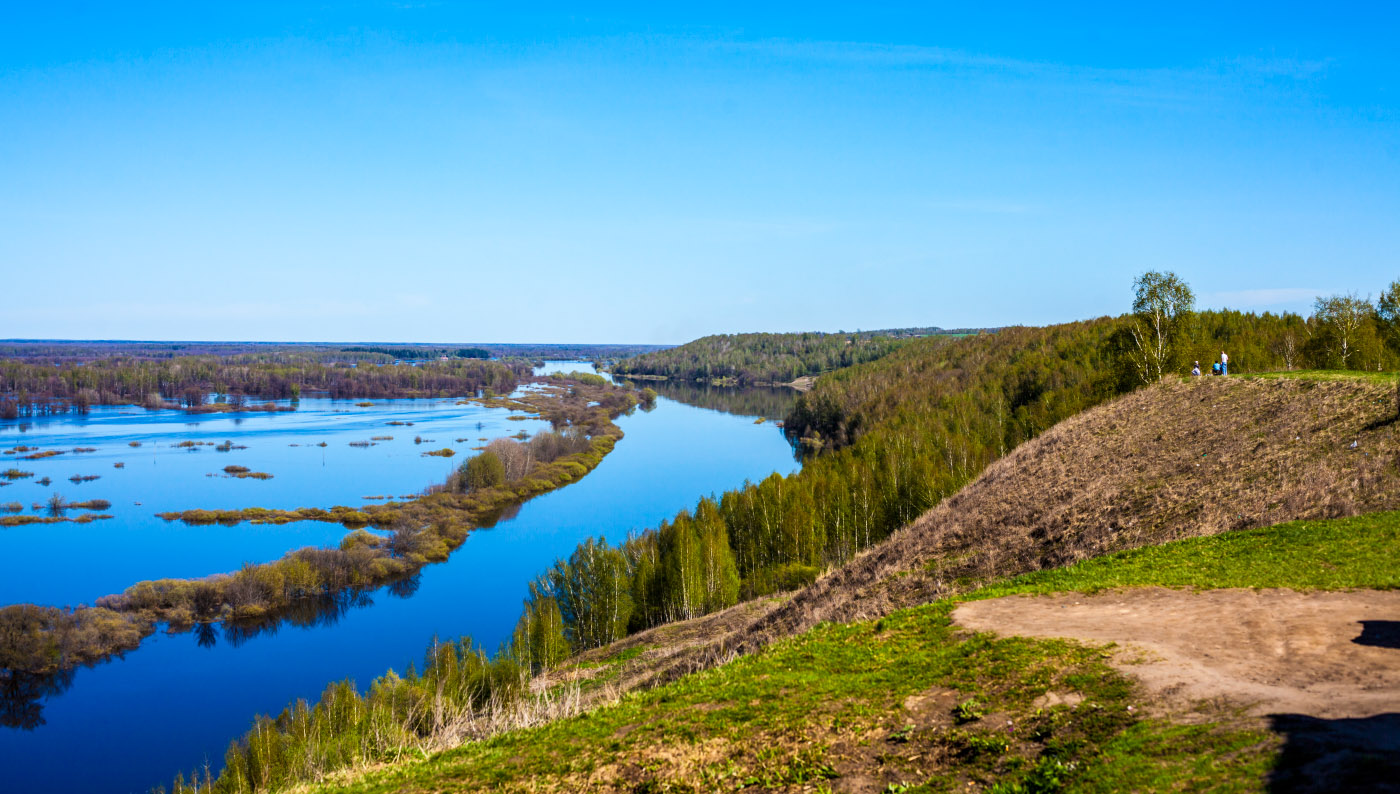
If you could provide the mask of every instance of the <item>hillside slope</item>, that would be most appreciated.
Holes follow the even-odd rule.
[[[1354,640],[1342,636],[1358,617],[1392,614],[1400,602],[1400,512],[1231,532],[1131,551],[998,583],[982,590],[852,624],[826,623],[727,664],[572,717],[507,732],[432,756],[412,756],[368,773],[353,772],[301,790],[387,794],[391,792],[676,792],[731,791],[839,792],[1398,791],[1400,778],[1394,683],[1400,649],[1371,621]],[[1311,652],[1303,665],[1289,665],[1273,642],[1193,644],[1149,634],[1167,658],[1145,658],[1136,648],[1017,637],[968,632],[955,624],[958,614],[1027,594],[1074,593],[1057,601],[1074,605],[1162,595],[1194,604],[1198,621],[1235,625],[1234,614],[1198,615],[1213,605],[1285,597],[1305,608],[1260,614],[1235,632],[1305,644],[1320,634],[1347,658],[1344,666]],[[1162,691],[1162,666],[1199,672],[1198,660],[1223,669],[1183,691]],[[1109,603],[1110,626],[1089,626],[1109,638],[1137,625]],[[1277,695],[1245,713],[1259,686],[1237,694],[1232,687],[1252,681]],[[1224,658],[1201,660],[1199,655],[1224,649]],[[625,654],[592,665],[614,668]],[[1325,694],[1347,696],[1318,704]]]
[[[821,621],[849,621],[940,598],[982,581],[1063,565],[1114,551],[1300,519],[1337,517],[1400,507],[1400,430],[1394,422],[1393,390],[1388,385],[1358,380],[1206,379],[1150,387],[1066,420],[992,464],[978,479],[867,553],[816,582],[730,640],[751,647],[805,630]]]

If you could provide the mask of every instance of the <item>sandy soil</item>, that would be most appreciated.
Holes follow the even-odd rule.
[[[1116,659],[1121,669],[1141,680],[1164,704],[1185,706],[1201,700],[1222,700],[1248,707],[1252,714],[1294,714],[1329,719],[1370,717],[1400,711],[1400,591],[1300,592],[1285,590],[1215,590],[1196,592],[1155,588],[1137,588],[1091,595],[1013,596],[962,604],[953,612],[956,623],[975,630],[1036,637],[1062,637],[1099,643],[1114,642],[1128,647]]]

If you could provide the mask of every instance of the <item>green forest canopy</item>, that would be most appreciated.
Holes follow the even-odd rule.
[[[880,358],[911,339],[932,336],[952,336],[977,333],[980,329],[961,329],[950,331],[931,327],[853,332],[755,333],[707,336],[675,348],[644,354],[618,362],[613,369],[616,374],[654,376],[696,381],[732,380],[740,384],[767,383],[787,383],[800,377],[819,374]]]

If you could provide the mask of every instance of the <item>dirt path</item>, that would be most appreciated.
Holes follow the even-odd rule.
[[[953,612],[956,623],[975,630],[1036,637],[1062,637],[1093,642],[1114,642],[1147,652],[1120,654],[1117,664],[1170,706],[1219,699],[1248,706],[1252,714],[1293,714],[1328,719],[1372,717],[1400,711],[1400,591],[1298,592],[1287,590],[1214,590],[1199,592],[1137,587],[1094,595],[1070,594],[1036,597],[1013,596],[962,604]]]

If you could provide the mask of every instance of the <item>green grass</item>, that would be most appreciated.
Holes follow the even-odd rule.
[[[1202,588],[1279,588],[1331,590],[1352,588],[1393,589],[1400,587],[1400,512],[1386,512],[1342,519],[1297,522],[1186,540],[1098,557],[1069,567],[1032,573],[981,589],[968,598],[987,598],[1019,593],[1090,592],[1117,587],[1148,586]]]
[[[1164,790],[1262,791],[1277,757],[1279,740],[1266,732],[1211,723],[1184,725],[1144,717],[1138,687],[1107,664],[1108,650],[1067,641],[966,634],[954,628],[949,617],[957,601],[1003,595],[1150,585],[1185,587],[1396,588],[1400,581],[1400,513],[1381,513],[1354,518],[1301,522],[1190,540],[1090,560],[1070,568],[1027,575],[957,598],[898,612],[880,620],[850,625],[825,624],[755,654],[573,718],[463,746],[423,762],[398,765],[324,791],[571,790],[585,786],[638,791],[710,791],[809,785],[819,790],[843,770],[858,769],[892,791],[953,791],[969,784],[1001,792]],[[906,697],[934,691],[947,694],[935,713],[905,710]],[[1083,702],[1037,709],[1033,701],[1048,691],[1080,694]]]
[[[1272,379],[1280,379],[1284,378],[1300,380],[1360,380],[1378,383],[1394,383],[1397,379],[1397,372],[1379,372],[1344,370],[1293,370],[1233,375],[1229,377]]]

